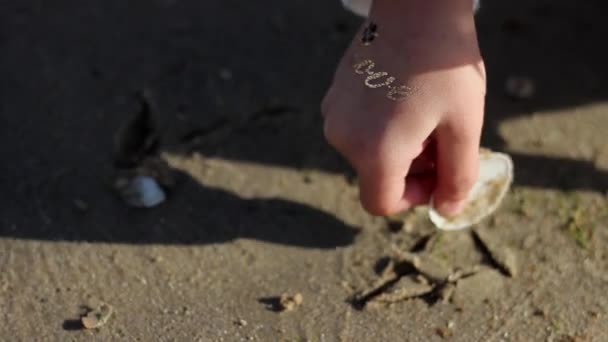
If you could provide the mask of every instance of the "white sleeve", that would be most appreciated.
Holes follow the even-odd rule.
[[[356,14],[365,17],[367,17],[369,13],[371,6],[373,0],[342,0],[344,6]]]
[[[342,0],[344,6],[356,14],[364,17],[368,16],[371,6],[373,0]],[[476,12],[479,7],[480,0],[473,0],[473,7]]]

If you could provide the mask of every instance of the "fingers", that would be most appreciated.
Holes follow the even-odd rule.
[[[444,215],[451,216],[457,214],[462,208],[470,190],[477,179],[480,136],[481,132],[481,122],[477,123],[475,119],[483,116],[471,116],[470,122],[461,116],[452,115],[450,121],[438,126],[436,133],[437,145],[437,183],[433,195],[434,205]]]
[[[402,210],[410,208],[415,206],[428,204],[433,190],[435,186],[435,176],[434,172],[429,172],[421,175],[409,176],[406,179],[406,186],[403,199],[405,206]]]
[[[428,203],[435,184],[434,166],[424,159],[417,159],[411,165],[411,169],[406,165],[386,165],[372,170],[366,169],[359,171],[359,177],[360,199],[363,206],[370,213],[376,215],[388,215],[400,212],[414,206]]]
[[[399,164],[389,162],[379,163],[372,168],[358,168],[361,203],[368,212],[377,215],[388,215],[397,213],[417,205],[427,204],[435,187],[435,167],[434,148],[427,148],[415,159],[410,163],[407,159]]]
[[[434,164],[432,161],[428,161],[420,158],[416,158],[412,163],[409,171],[409,175],[419,175],[423,174],[428,173],[434,170]]]
[[[410,165],[401,165],[401,167],[382,165],[375,165],[374,167],[368,168],[359,168],[358,173],[361,205],[369,212],[374,215],[386,215],[401,211],[406,208],[406,204],[403,199],[405,184],[405,179]]]
[[[419,175],[427,173],[434,173],[436,163],[435,142],[425,141],[423,144],[423,151],[412,163],[409,171],[409,175]]]
[[[367,138],[365,142],[373,141],[370,147],[354,137],[358,136],[345,129],[345,125],[339,125],[334,121],[332,116],[326,116],[324,128],[326,138],[331,145],[344,155],[355,168],[358,174],[360,193],[360,199],[363,207],[370,213],[376,215],[387,215],[399,212],[416,205],[427,204],[435,185],[435,144],[429,141],[425,142],[423,137],[417,137],[413,134],[407,135],[408,139],[392,139],[390,134],[384,131],[384,139],[392,142],[383,144],[376,142],[382,139]],[[395,135],[404,136],[403,129],[395,130]],[[364,133],[370,134],[374,130],[368,128]],[[417,135],[423,135],[419,130]]]

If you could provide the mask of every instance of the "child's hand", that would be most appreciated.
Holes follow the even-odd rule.
[[[361,203],[371,214],[384,215],[395,213],[419,204],[426,204],[432,195],[435,204],[444,215],[456,214],[477,177],[479,144],[483,117],[485,89],[485,73],[477,42],[471,0],[408,0],[400,2],[388,0],[374,0],[369,20],[377,24],[377,34],[369,46],[362,46],[361,41],[363,29],[359,32],[337,69],[333,83],[322,104],[322,109],[325,120],[325,135],[330,144],[345,156],[358,173]],[[371,88],[365,84],[366,77],[379,72],[387,72],[387,76],[367,81],[371,85],[385,82],[391,76],[396,78],[390,87],[405,85],[413,90],[400,101],[391,100],[387,96],[390,90],[389,86]],[[369,69],[352,67],[365,60],[372,60],[375,65]]]

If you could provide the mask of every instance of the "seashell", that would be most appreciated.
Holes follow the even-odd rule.
[[[117,186],[121,196],[128,205],[139,208],[151,208],[160,204],[166,199],[166,195],[158,183],[154,178],[147,176],[137,176],[131,180],[118,185]]]
[[[469,193],[464,209],[458,214],[452,217],[443,217],[433,206],[432,199],[429,211],[429,217],[436,227],[443,230],[458,230],[470,227],[493,213],[498,207],[504,197],[512,182],[513,178],[513,163],[511,158],[507,154],[495,152],[488,150],[482,150],[480,153],[479,164],[479,177]]]

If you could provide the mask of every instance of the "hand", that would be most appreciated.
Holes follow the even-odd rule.
[[[470,0],[409,0],[401,2],[386,0],[374,0],[369,19],[378,25],[377,36],[368,47],[361,44],[362,29],[347,50],[337,70],[331,87],[322,103],[322,112],[325,119],[324,131],[327,141],[350,162],[358,174],[361,201],[364,208],[372,214],[389,215],[419,204],[427,204],[432,196],[436,206],[444,215],[452,215],[458,212],[477,177],[479,145],[483,118],[485,90],[485,70],[479,51]],[[372,71],[389,73],[375,82],[381,83],[391,76],[396,78],[392,85],[404,85],[414,90],[400,102],[387,98],[388,87],[372,88],[365,86],[366,74],[357,74],[352,66],[368,58],[376,64]]]

